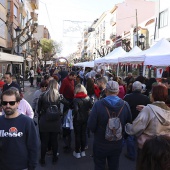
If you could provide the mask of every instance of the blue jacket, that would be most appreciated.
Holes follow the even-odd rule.
[[[105,139],[105,132],[109,117],[105,107],[107,107],[110,112],[111,115],[114,111],[114,113],[118,114],[123,105],[123,107],[122,111],[119,116],[122,126],[123,131],[124,133],[124,128],[126,123],[131,122],[132,118],[131,117],[131,113],[130,108],[127,102],[124,101],[117,96],[108,96],[103,99],[96,102],[93,107],[88,120],[88,127],[94,134],[94,143],[103,144],[116,144],[114,145],[116,148],[122,146],[122,140],[116,141],[117,142],[113,141],[112,142]]]

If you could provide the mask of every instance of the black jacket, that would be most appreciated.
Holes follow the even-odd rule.
[[[76,122],[78,121],[83,122],[87,122],[90,109],[92,108],[93,103],[92,99],[91,99],[88,97],[84,98],[75,98],[73,101],[73,114],[74,118],[73,121]]]
[[[5,91],[12,87],[14,87],[18,89],[21,94],[21,89],[19,85],[15,82],[11,81],[13,82],[9,85],[8,84],[4,84],[2,91],[4,92]]]
[[[139,91],[134,91],[131,93],[126,95],[124,98],[125,101],[128,102],[129,105],[131,110],[132,116],[132,120],[133,120],[138,116],[139,112],[136,108],[137,105],[145,105],[145,106],[150,103],[150,102],[149,98],[145,95],[144,95]]]
[[[44,95],[46,94],[44,92],[40,97],[38,101],[38,112],[37,110],[39,117],[39,126],[40,132],[60,132],[61,120],[62,119],[51,121],[47,121],[46,118],[46,114],[45,116],[46,110],[50,105],[50,104],[47,100]],[[68,106],[68,109],[70,104],[62,95],[59,95],[59,98],[55,101],[57,102],[51,102],[51,105],[57,105],[59,109],[60,106],[60,103],[62,103],[67,106]]]

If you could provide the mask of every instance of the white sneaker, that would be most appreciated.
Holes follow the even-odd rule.
[[[73,155],[73,156],[77,158],[81,158],[81,157],[80,153],[76,153],[74,150]]]
[[[81,156],[83,157],[87,156],[86,155],[84,150],[82,153],[81,151]]]

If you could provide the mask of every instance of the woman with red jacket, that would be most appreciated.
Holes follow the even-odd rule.
[[[73,122],[75,137],[75,151],[73,152],[73,156],[77,158],[80,158],[86,156],[85,152],[86,138],[86,134],[87,124],[89,112],[93,104],[93,103],[92,99],[91,101],[84,86],[80,84],[77,84],[75,87],[75,94],[73,102],[73,113],[74,119],[73,117]]]

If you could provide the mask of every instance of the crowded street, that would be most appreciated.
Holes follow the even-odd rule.
[[[49,0],[0,0],[0,170],[170,170],[170,31],[170,5],[169,0],[66,0],[61,1]]]
[[[73,157],[72,152],[68,153],[64,153],[63,150],[63,144],[62,137],[59,137],[59,157],[58,161],[56,165],[51,164],[51,155],[48,155],[46,159],[46,166],[42,167],[40,166],[42,165],[38,164],[37,170],[56,170],[54,169],[63,170],[93,170],[94,168],[94,166],[92,154],[93,139],[93,135],[92,132],[90,138],[88,138],[88,149],[86,150],[86,154],[87,156],[79,160]],[[118,170],[135,170],[135,161],[128,160],[124,155],[126,152],[126,148],[125,145],[121,154],[120,161],[120,169]],[[37,88],[31,88],[29,82],[25,82],[25,89],[24,96],[27,101],[31,104],[32,102],[33,93],[35,92]],[[74,144],[73,143],[72,148],[74,148]],[[35,120],[36,121],[37,121],[36,117]],[[38,126],[37,129],[38,131]],[[72,134],[73,136],[73,131]],[[105,169],[107,170],[107,168]]]

